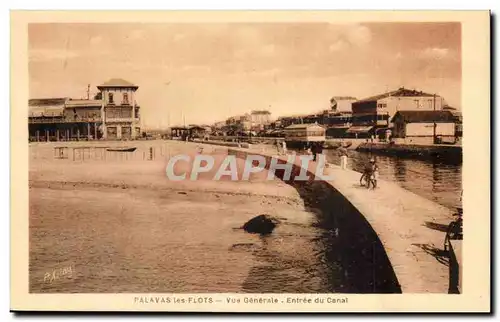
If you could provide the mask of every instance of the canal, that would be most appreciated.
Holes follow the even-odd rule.
[[[455,164],[445,163],[434,160],[417,160],[381,155],[374,155],[380,168],[380,178],[383,180],[391,181],[412,192],[447,207],[452,209],[461,206],[460,198],[462,187],[462,164]],[[362,173],[364,166],[369,160],[372,154],[367,152],[349,151],[348,168]],[[340,158],[336,150],[324,150],[328,163],[340,164]]]

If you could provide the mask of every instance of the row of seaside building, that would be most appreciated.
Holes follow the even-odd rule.
[[[273,119],[270,112],[266,110],[255,110],[244,115],[231,117],[224,121],[210,125],[194,125],[170,128],[169,135],[178,136],[194,132],[216,135],[238,135],[242,133],[250,133],[261,136],[280,136],[282,129],[295,124],[319,124],[325,128],[327,138],[375,138],[385,139],[389,132],[392,138],[409,139],[413,142],[429,143],[437,137],[450,139],[456,143],[462,135],[462,114],[454,108],[446,105],[444,99],[438,95],[402,88],[359,100],[349,96],[336,96],[330,99],[330,109],[311,114],[283,116]],[[132,140],[144,136],[145,132],[141,132],[140,108],[134,97],[139,87],[125,80],[115,78],[97,86],[98,92],[93,98],[82,99],[58,98],[30,99],[28,120],[30,141],[90,140],[95,139],[122,140]]]
[[[270,111],[256,111],[237,117],[232,117],[225,121],[214,124],[215,128],[225,132],[233,128],[254,133],[266,133],[271,135],[279,133],[279,130],[294,124],[318,124],[326,128],[326,136],[330,138],[372,138],[385,139],[389,132],[392,138],[411,138],[411,142],[418,143],[432,143],[438,137],[456,143],[462,135],[462,114],[454,108],[447,105],[441,96],[401,87],[395,90],[378,95],[358,100],[353,97],[333,97],[330,101],[331,108],[314,114],[282,116],[272,121]]]

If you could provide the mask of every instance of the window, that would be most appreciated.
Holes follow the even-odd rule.
[[[132,112],[131,108],[124,108],[117,107],[113,108],[108,108],[106,114],[108,119],[121,118],[131,118],[132,116]]]
[[[109,93],[108,96],[108,103],[110,104],[114,104],[113,95],[113,93]]]
[[[125,108],[121,109],[121,117],[124,118],[131,118],[132,116],[132,110],[129,108]]]
[[[128,95],[128,93],[123,93],[123,99],[122,104],[127,105],[129,104]]]

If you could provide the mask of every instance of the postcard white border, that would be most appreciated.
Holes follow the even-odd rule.
[[[11,310],[44,310],[175,311],[199,311],[270,312],[274,311],[299,312],[369,312],[405,311],[418,312],[474,312],[489,311],[490,301],[490,91],[490,19],[488,11],[299,11],[219,12],[215,11],[165,12],[160,11],[124,12],[100,11],[96,12],[76,11],[57,12],[15,11],[11,13]],[[314,22],[322,21],[338,23],[361,22],[390,22],[458,21],[462,23],[462,101],[464,121],[464,163],[463,178],[464,192],[463,205],[465,214],[471,214],[472,220],[465,220],[464,233],[467,237],[463,247],[464,268],[463,273],[463,294],[457,295],[410,294],[396,295],[345,295],[349,300],[347,304],[331,306],[313,304],[304,306],[280,304],[276,305],[229,305],[222,303],[187,305],[180,304],[168,305],[134,304],[134,297],[146,294],[28,294],[28,149],[26,130],[26,103],[28,98],[27,25],[33,22],[171,22]],[[220,294],[202,295],[223,299],[228,295]],[[232,297],[245,298],[246,294],[231,294]],[[174,296],[170,294],[155,294],[152,296]],[[188,293],[176,296],[189,297]],[[282,298],[289,295],[274,295]]]

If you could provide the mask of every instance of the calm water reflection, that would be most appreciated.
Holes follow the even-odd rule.
[[[460,205],[460,193],[462,189],[462,164],[447,164],[434,161],[427,161],[397,158],[397,157],[377,155],[376,157],[380,170],[380,179],[396,182],[404,188],[417,194],[434,201],[447,207],[453,208]],[[348,168],[358,171],[362,171],[364,165],[369,159],[371,155],[365,152],[350,151],[348,164]],[[323,150],[326,156],[328,161],[335,164],[340,164],[340,159],[336,150]]]

